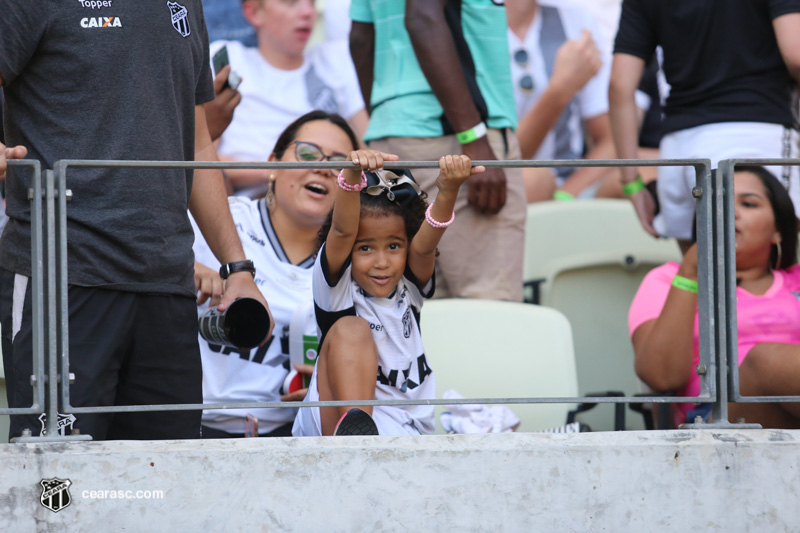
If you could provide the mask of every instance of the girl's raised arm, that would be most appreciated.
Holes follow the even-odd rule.
[[[435,202],[431,204],[426,212],[426,219],[413,239],[409,248],[408,263],[409,267],[419,283],[425,285],[432,277],[434,270],[436,248],[446,228],[454,219],[454,208],[460,186],[472,175],[482,172],[486,169],[482,166],[472,168],[470,158],[464,155],[449,155],[443,157],[439,160],[440,174],[437,180],[438,193]]]
[[[360,165],[361,169],[344,169],[339,176],[338,181],[339,186],[336,193],[331,227],[325,241],[325,252],[330,274],[338,281],[343,266],[350,255],[357,236],[360,216],[360,192],[366,184],[366,179],[363,175],[362,170],[374,170],[382,168],[385,160],[398,160],[397,156],[373,150],[360,150],[349,153],[349,159],[355,164]]]

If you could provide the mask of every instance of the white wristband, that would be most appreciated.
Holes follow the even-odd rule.
[[[487,128],[485,122],[481,122],[470,129],[456,134],[458,140],[460,144],[467,144],[475,141],[486,136],[487,132]]]

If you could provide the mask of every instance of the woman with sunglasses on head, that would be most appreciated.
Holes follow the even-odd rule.
[[[205,403],[303,400],[305,389],[292,390],[298,381],[286,380],[292,369],[310,376],[312,366],[290,369],[289,354],[297,338],[316,348],[316,323],[314,319],[311,277],[317,245],[317,235],[333,206],[338,170],[281,169],[269,171],[269,188],[265,197],[255,200],[239,197],[229,197],[231,212],[246,254],[255,264],[257,286],[275,303],[270,306],[275,324],[272,338],[264,345],[245,352],[238,352],[199,339],[203,364],[203,391]],[[269,161],[345,161],[348,153],[358,148],[357,136],[341,116],[320,111],[313,111],[302,116],[287,127],[277,140]],[[290,436],[296,409],[265,409],[205,410],[202,419],[204,438],[242,437],[251,432],[263,436]],[[200,304],[209,299],[214,306],[222,287],[217,272],[219,264],[196,231],[196,277]],[[299,325],[302,331],[289,331]]]
[[[792,202],[786,190],[772,174],[762,167],[737,167],[734,179],[737,294],[738,357],[741,393],[746,396],[800,395],[800,268],[797,264],[797,223]],[[636,374],[656,392],[675,391],[678,396],[697,396],[700,391],[700,379],[695,370],[698,363],[697,272],[697,252],[695,243],[687,252],[680,264],[670,262],[651,271],[644,279],[633,301],[629,315],[629,330],[633,340]],[[759,423],[766,427],[800,428],[800,404],[782,403],[740,404],[731,403],[729,411],[730,418],[746,417],[747,422]],[[709,405],[697,407],[693,404],[675,404],[674,425],[693,421],[696,415],[706,416],[710,411]]]

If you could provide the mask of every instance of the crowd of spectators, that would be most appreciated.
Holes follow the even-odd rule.
[[[0,102],[5,95],[0,175],[5,175],[5,159],[32,157],[48,165],[66,158],[255,161],[312,161],[361,159],[364,170],[379,171],[383,160],[436,160],[450,153],[478,161],[673,157],[677,158],[786,157],[797,156],[797,90],[800,77],[800,0],[701,2],[694,0],[410,0],[394,2],[367,0],[277,0],[177,0],[162,7],[107,6],[74,29],[54,11],[45,17],[21,0],[10,1],[16,11],[0,20]],[[324,314],[311,298],[311,268],[319,251],[317,235],[340,192],[360,190],[351,175],[319,170],[152,170],[94,169],[74,172],[69,219],[70,347],[76,380],[72,388],[73,406],[200,402],[201,387],[205,402],[300,400],[307,389],[288,389],[294,375],[311,375],[312,368],[289,364],[292,324],[312,339]],[[691,168],[489,168],[468,177],[445,167],[413,171],[414,190],[434,206],[424,220],[436,229],[442,218],[429,218],[452,200],[453,228],[435,236],[435,295],[521,301],[525,213],[529,202],[630,198],[644,230],[655,236],[677,238],[685,257],[681,265],[666,265],[647,277],[628,317],[639,376],[656,391],[695,391],[696,337],[691,337],[696,295],[696,255],[692,242],[694,202]],[[791,166],[737,173],[737,265],[743,302],[777,299],[790,308],[800,205],[800,172]],[[10,407],[25,407],[31,403],[30,231],[25,172],[8,169],[8,225],[0,242],[0,314]],[[266,345],[237,353],[200,339],[195,349],[194,313],[247,295],[269,305],[277,325]],[[73,427],[98,438],[191,438],[201,436],[200,412],[177,416],[151,413],[79,416]],[[750,336],[739,344],[744,388],[790,395],[793,387],[760,387],[774,376],[793,372],[794,337],[780,333]],[[204,411],[202,436],[290,435],[295,411],[290,409]],[[111,43],[89,22],[99,14],[135,30],[141,17],[159,20],[152,30]],[[747,413],[775,426],[791,426],[797,421],[791,408]],[[85,56],[66,35],[79,30],[103,45]],[[412,246],[406,280],[429,297],[427,279],[418,279]],[[40,425],[33,417],[14,417],[10,436]],[[331,434],[330,416],[317,412],[309,427]],[[800,331],[790,311],[769,320]],[[760,215],[760,239],[749,237],[754,211]],[[679,358],[670,349],[678,333],[686,342]],[[351,257],[337,253],[336,273],[347,269]],[[381,184],[374,194],[394,198],[393,184]],[[223,51],[230,65],[216,69],[213,58]],[[441,187],[456,174],[465,187]],[[372,324],[372,338],[381,347],[380,325]],[[679,407],[675,421],[681,423],[692,407]],[[170,383],[163,375],[179,374],[186,384]],[[142,102],[158,103],[145,118]],[[223,281],[216,272],[227,265],[230,277]],[[41,87],[58,71],[61,82]],[[408,338],[409,319],[397,330]],[[146,334],[164,345],[141,342]],[[115,75],[102,74],[113,62]],[[75,80],[89,80],[78,91]],[[314,30],[324,33],[311,44]]]

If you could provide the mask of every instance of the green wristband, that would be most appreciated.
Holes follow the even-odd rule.
[[[679,275],[675,275],[671,284],[672,286],[685,291],[693,293],[698,293],[698,282]]]
[[[468,144],[486,136],[487,132],[487,128],[484,122],[480,122],[479,124],[474,127],[470,129],[456,134],[457,139],[460,144]]]
[[[641,176],[642,175],[637,175],[636,179],[632,182],[628,183],[622,185],[622,189],[624,194],[629,197],[635,194],[644,189],[645,189],[645,185]]]
[[[556,190],[553,195],[553,199],[557,201],[572,201],[576,198],[570,193],[566,191],[560,190]]]

